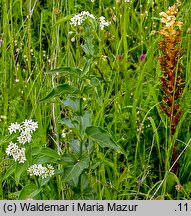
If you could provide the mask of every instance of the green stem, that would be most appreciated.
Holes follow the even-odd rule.
[[[34,180],[35,178],[35,183],[37,186],[39,190],[41,187],[39,181],[38,177],[39,178],[40,177],[35,176]],[[42,192],[40,190],[40,199],[43,200]]]

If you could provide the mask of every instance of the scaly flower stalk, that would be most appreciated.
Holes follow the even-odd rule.
[[[183,23],[178,21],[177,22],[176,17],[178,10],[176,5],[171,6],[173,7],[169,7],[167,12],[161,12],[160,14],[161,18],[161,22],[164,24],[161,30],[160,29],[160,33],[163,37],[163,39],[159,45],[159,49],[164,53],[159,59],[163,75],[162,74],[161,81],[161,86],[163,93],[163,105],[161,106],[162,110],[166,113],[170,120],[170,126],[171,136],[175,135],[176,128],[181,116],[181,109],[178,100],[182,95],[184,86],[182,79],[182,66],[179,62],[180,56],[181,58],[182,48],[177,47],[181,40],[180,35],[180,29]],[[175,160],[177,156],[176,155],[176,147],[174,144],[173,151],[173,160]]]

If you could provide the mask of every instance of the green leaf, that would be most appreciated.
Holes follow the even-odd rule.
[[[39,183],[41,187],[45,185],[50,181],[51,177],[47,177],[45,178],[41,178],[39,179]]]
[[[3,181],[9,177],[10,175],[14,173],[16,167],[16,163],[14,163],[6,172],[4,176],[3,177],[2,181]]]
[[[38,151],[38,154],[40,154],[50,157],[57,159],[60,159],[60,155],[54,150],[50,148],[44,147],[45,148],[40,148],[40,151]]]
[[[92,35],[90,35],[93,31],[97,31],[97,29],[98,25],[96,24],[98,24],[96,20],[97,19],[92,19],[91,17],[87,17],[87,20],[85,20],[89,23],[85,26],[84,31],[85,31],[87,36],[91,36],[92,38]],[[95,38],[95,35],[94,36]]]
[[[103,162],[100,158],[96,158],[91,162],[93,162],[91,166],[92,171],[93,170],[97,168],[97,167],[101,165],[102,162],[103,164]]]
[[[34,184],[31,184],[27,185],[22,189],[20,193],[19,200],[23,200],[30,199],[36,196],[42,189],[38,189],[38,187]]]
[[[81,125],[81,131],[80,131],[82,138],[84,135],[85,131],[87,127],[91,126],[92,122],[92,115],[93,115],[92,111],[87,110],[86,112],[85,110],[82,116],[79,116],[79,118]]]
[[[111,134],[105,130],[99,127],[93,126],[91,126],[86,129],[86,134],[90,137],[95,141],[103,148],[107,147],[115,150],[119,152],[122,152],[122,150],[116,143],[112,138]]]
[[[85,65],[83,69],[82,76],[84,76],[89,72],[93,58],[91,58],[87,60]]]
[[[19,135],[17,133],[13,133],[13,134],[8,135],[4,138],[0,140],[0,145],[2,145],[11,141],[16,137]]]
[[[171,191],[173,187],[177,184],[180,184],[180,182],[178,178],[175,174],[171,172],[167,172],[166,175],[167,189],[169,192]]]
[[[95,76],[91,76],[90,79],[90,84],[93,88],[94,87],[95,90],[96,88],[96,92],[99,97],[101,96],[101,84],[99,79]]]
[[[15,173],[15,177],[16,185],[18,185],[19,184],[20,178],[23,172],[27,170],[27,169],[29,165],[27,160],[25,163],[20,163],[16,165]]]
[[[68,97],[64,100],[62,100],[62,103],[66,106],[72,107],[71,108],[75,111],[73,112],[78,112],[80,109],[80,100],[78,98],[74,97]]]
[[[66,67],[63,67],[59,68],[53,69],[47,72],[47,74],[56,74],[60,73],[64,75],[70,75],[79,77],[80,76],[82,72],[79,68]]]
[[[105,158],[103,162],[105,165],[109,166],[113,169],[115,170],[115,164],[110,160],[106,158]]]
[[[93,37],[92,36],[89,36],[84,38],[85,40],[85,42],[82,46],[83,50],[88,58],[91,59],[94,55],[94,51],[95,51],[93,43]]]
[[[77,158],[73,155],[75,154],[71,154],[65,153],[64,155],[63,153],[62,159],[63,157],[63,161],[67,167],[68,164],[70,166],[75,164],[77,160]]]
[[[67,182],[72,180],[75,181],[75,179],[79,177],[83,171],[83,170],[88,168],[89,166],[89,158],[87,157],[85,158],[84,158],[80,160],[76,161],[78,162],[70,168],[68,168],[64,178],[64,181]]]
[[[52,89],[50,93],[42,99],[39,101],[49,101],[55,97],[62,94],[77,94],[79,91],[76,87],[68,85],[69,84],[63,84],[59,85]]]
[[[69,14],[71,15],[65,16],[63,17],[56,22],[53,26],[54,28],[57,24],[58,25],[64,22],[70,21],[70,19],[75,15]]]
[[[37,158],[32,162],[35,164],[51,163],[56,163],[57,161],[58,160],[52,157],[46,156],[42,156]]]
[[[162,120],[163,124],[166,129],[167,125],[166,127],[166,121],[164,116],[163,113],[162,111],[161,113],[161,109],[160,104],[161,102],[158,101],[158,98],[156,94],[156,87],[151,85],[150,83],[149,85],[149,91],[151,92],[154,102],[157,106],[156,107],[161,120]]]
[[[79,155],[81,150],[81,146],[82,144],[82,154],[86,151],[85,144],[83,143],[81,144],[81,142],[79,140],[73,139],[71,141],[70,139],[69,145],[74,151],[75,153]]]
[[[149,121],[150,120],[153,130],[154,135],[155,133],[156,141],[157,145],[158,155],[161,155],[160,148],[161,148],[160,143],[159,137],[158,130],[152,117],[148,117]],[[160,158],[159,156],[160,164],[162,164],[161,156]]]
[[[34,146],[36,147],[32,147],[31,154],[31,155],[35,155],[39,154],[39,153],[41,150],[42,149],[38,146]]]
[[[65,118],[61,120],[60,119],[60,123],[63,125],[65,125],[69,128],[74,128],[74,125],[71,119]]]

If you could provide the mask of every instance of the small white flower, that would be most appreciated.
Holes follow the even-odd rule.
[[[158,14],[162,17],[161,19],[161,22],[166,24],[166,27],[169,27],[174,25],[176,21],[176,17],[177,9],[176,10],[173,6],[168,8],[169,9],[167,12],[163,12],[163,11]]]
[[[36,130],[38,127],[38,123],[31,120],[24,120],[26,121],[22,122],[22,128],[26,131],[30,132],[30,133],[34,131],[36,131]]]
[[[85,19],[84,18],[84,17],[79,14],[77,15],[75,15],[75,16],[71,18],[71,20],[70,24],[75,26],[80,25],[82,24]]]
[[[71,42],[75,42],[75,37],[72,37],[71,40]]]
[[[61,134],[62,138],[66,138],[66,134],[64,130],[62,132],[62,136]]]
[[[29,171],[30,176],[35,175],[35,176],[39,176],[43,175],[44,171],[44,166],[43,168],[42,164],[37,164],[39,165],[36,164],[32,165],[32,166],[28,168],[28,173]]]
[[[75,26],[79,26],[89,17],[93,19],[95,19],[94,15],[93,15],[87,11],[82,11],[81,13],[74,15],[75,16],[71,18],[70,23],[71,25]]]
[[[48,164],[47,165],[44,175],[43,174],[42,178],[45,178],[53,176],[55,173],[55,171],[52,165]]]
[[[32,133],[38,128],[38,123],[33,121],[34,120],[26,120],[24,121],[20,124],[19,125],[16,121],[16,123],[12,123],[10,127],[9,125],[8,131],[9,129],[10,134],[18,132],[17,131],[17,129],[20,133],[20,135],[21,136],[17,137],[17,141],[21,144],[23,144],[31,142],[32,137]]]
[[[20,163],[24,163],[26,161],[25,152],[25,148],[20,148],[22,149],[18,149],[16,154],[12,155],[15,161],[18,161]]]
[[[31,142],[32,136],[30,132],[26,130],[27,131],[22,131],[20,135],[17,139],[17,140],[20,144],[24,144],[29,143]]]
[[[110,22],[106,21],[104,16],[102,16],[99,18],[100,24],[100,29],[103,30],[104,28],[105,27],[110,25]]]
[[[14,133],[12,132],[16,133],[18,129],[19,131],[21,128],[20,123],[19,125],[16,121],[16,123],[11,123],[11,124],[8,129],[10,134]]]
[[[10,156],[11,156],[16,153],[18,149],[18,145],[16,143],[10,142],[7,148],[6,149],[6,154]]]
[[[44,178],[50,177],[54,175],[55,173],[53,166],[49,164],[46,165],[48,166],[42,166],[42,164],[35,164],[33,165],[28,168],[28,173],[29,171],[30,176],[34,176],[32,175],[38,176]]]
[[[6,150],[7,155],[12,156],[15,161],[20,163],[24,163],[26,161],[25,152],[25,148],[21,148],[21,150],[16,143],[10,142]]]

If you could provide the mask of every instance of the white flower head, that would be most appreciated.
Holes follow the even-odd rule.
[[[61,136],[63,137],[61,138],[66,138],[66,134],[64,130],[63,129]]]
[[[30,143],[31,142],[32,136],[30,132],[26,130],[27,131],[22,131],[20,135],[17,139],[17,140],[19,143],[25,145],[23,144]]]
[[[176,17],[175,16],[171,16],[167,15],[168,14],[164,12],[160,12],[159,14],[162,18],[161,17],[161,22],[166,24],[167,28],[169,26],[171,26],[175,23],[176,19]]]
[[[8,129],[10,133],[10,134],[15,133],[18,131],[21,132],[19,137],[18,138],[19,143],[25,144],[26,142],[30,142],[32,137],[31,135],[38,127],[38,123],[31,120],[26,120],[24,121],[20,124],[19,125],[16,121],[16,123],[11,123],[11,124]]]
[[[38,123],[31,120],[26,120],[22,122],[22,130],[27,131],[30,133],[34,131],[36,131],[36,130],[38,127]]]
[[[7,148],[6,147],[6,151],[7,155],[12,156],[15,161],[20,163],[24,163],[26,161],[25,152],[25,148],[21,148],[21,150],[16,143],[10,142]]]
[[[95,19],[94,14],[93,16],[90,12],[86,11],[82,11],[82,12],[73,16],[70,21],[70,24],[74,26],[79,26],[89,17],[93,19]]]
[[[39,165],[36,164],[32,165],[32,166],[28,168],[28,171],[31,177],[33,175],[38,176],[42,176],[43,175],[45,171],[45,167],[42,166],[42,164],[37,164]]]
[[[22,149],[18,149],[17,154],[13,155],[14,160],[20,163],[24,163],[26,161],[25,152],[25,148],[20,148]]]
[[[75,42],[75,37],[72,37],[71,40],[71,42]]]
[[[45,178],[53,176],[55,173],[55,171],[52,165],[48,164],[47,165],[44,175],[41,177]]]
[[[161,18],[161,22],[166,24],[166,27],[171,27],[171,26],[175,27],[176,26],[181,27],[182,23],[177,21],[176,20],[176,15],[178,11],[177,7],[175,4],[171,7],[169,7],[167,12],[163,12],[163,11],[158,14],[163,18]]]
[[[104,28],[105,27],[110,25],[110,22],[106,21],[104,16],[102,16],[99,18],[100,24],[100,29],[103,30]]]
[[[29,143],[30,142],[32,138],[32,134],[38,127],[38,123],[30,119],[31,120],[27,120],[26,118],[26,120],[21,123],[22,124],[15,123],[11,123],[11,124],[8,129],[10,133],[10,134],[15,133],[18,131],[20,132],[20,136],[18,138],[17,136],[17,141],[21,144]]]
[[[6,154],[10,156],[11,156],[16,153],[17,153],[18,149],[18,145],[16,143],[10,142],[7,148],[6,149]]]
[[[16,122],[17,123],[11,123],[11,124],[8,129],[10,134],[15,133],[18,131],[16,130],[20,131],[21,129],[21,125]]]
[[[85,19],[84,18],[81,14],[77,14],[79,15],[73,15],[75,16],[71,18],[71,20],[70,24],[75,26],[80,25],[82,24]]]
[[[33,165],[28,168],[28,173],[29,171],[30,176],[38,176],[44,178],[50,177],[54,175],[55,173],[53,166],[49,164],[46,165],[48,166],[44,166],[41,164],[35,164]]]

